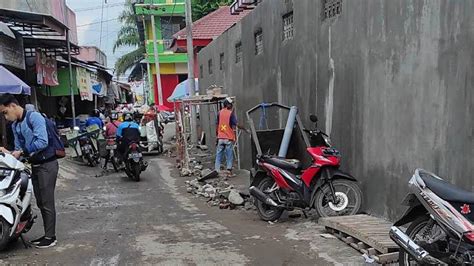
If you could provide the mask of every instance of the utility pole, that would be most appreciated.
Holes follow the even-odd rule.
[[[192,15],[191,0],[186,0],[185,4],[186,4],[185,12],[186,24],[187,47],[188,65],[188,91],[187,95],[191,97],[195,95],[195,89],[194,66],[194,51],[193,47],[192,26]],[[191,144],[197,144],[196,108],[193,104],[191,107],[191,119],[190,123],[191,129]]]
[[[158,93],[158,105],[161,106],[163,105],[162,87],[161,80],[160,71],[159,58],[157,45],[156,28],[155,21],[155,17],[152,13],[151,17],[152,31],[153,42],[154,54],[155,64],[156,74]]]
[[[69,81],[70,91],[72,114],[73,124],[73,128],[77,127],[76,126],[76,123],[75,116],[76,118],[75,109],[74,93],[72,81],[73,77],[72,72],[71,57],[70,42],[69,33],[69,29],[66,29],[66,35],[67,49],[68,59],[69,77]]]

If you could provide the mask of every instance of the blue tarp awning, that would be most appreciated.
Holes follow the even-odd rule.
[[[31,93],[31,88],[19,78],[12,73],[4,67],[0,65],[0,93],[21,94],[26,94],[30,95]]]
[[[187,95],[188,80],[185,80],[177,85],[174,90],[171,96],[167,98],[168,102],[175,102],[180,100],[186,97]],[[198,79],[196,77],[195,80],[195,92],[199,91]]]

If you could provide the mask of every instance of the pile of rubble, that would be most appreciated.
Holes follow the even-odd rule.
[[[187,186],[187,192],[207,199],[208,205],[213,206],[217,206],[221,209],[228,209],[245,208],[246,210],[250,210],[254,208],[249,196],[241,192],[228,182],[227,178],[218,175],[216,171],[205,168],[197,178],[184,182]]]
[[[209,206],[217,206],[222,209],[239,209],[243,208],[247,210],[255,209],[250,196],[244,191],[240,191],[232,185],[227,176],[222,176],[214,170],[210,169],[206,167],[212,167],[214,163],[214,157],[205,145],[199,145],[196,147],[189,150],[190,157],[189,168],[187,169],[180,168],[181,176],[192,176],[194,179],[185,182],[187,188],[187,192],[202,198],[206,199]]]

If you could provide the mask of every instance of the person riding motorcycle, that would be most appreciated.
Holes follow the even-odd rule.
[[[85,126],[88,127],[95,124],[96,125],[101,129],[104,125],[102,120],[100,118],[100,113],[98,109],[94,109],[90,114],[90,115],[86,122]]]
[[[118,115],[116,112],[112,112],[111,114],[106,120],[105,135],[106,139],[114,138],[116,137],[116,133],[121,123],[122,122],[118,121]]]
[[[126,113],[124,117],[125,121],[121,123],[117,129],[116,134],[117,141],[118,145],[117,150],[119,154],[122,159],[126,153],[128,147],[131,142],[140,142],[140,136],[139,125],[133,121],[133,117],[131,113]]]

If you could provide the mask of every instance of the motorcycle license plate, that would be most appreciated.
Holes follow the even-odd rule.
[[[117,147],[117,145],[107,145],[106,148],[108,150],[115,150]]]
[[[142,154],[140,153],[132,153],[128,155],[129,159],[138,159],[142,157]]]

